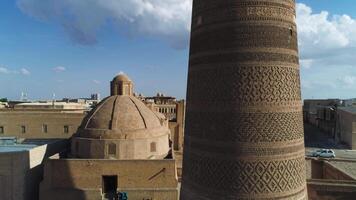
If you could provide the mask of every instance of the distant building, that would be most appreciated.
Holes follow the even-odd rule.
[[[14,109],[17,110],[62,110],[67,110],[76,111],[80,112],[88,110],[89,108],[87,105],[78,103],[72,103],[60,102],[56,102],[52,101],[54,102],[37,102],[25,103],[21,103],[14,105]]]
[[[156,111],[161,113],[165,115],[168,120],[171,120],[176,118],[177,109],[176,106],[177,102],[175,97],[167,96],[161,93],[157,93],[157,95],[152,97],[144,97],[144,101],[148,104],[153,104],[153,107]]]
[[[316,124],[313,124],[323,131],[333,137],[334,137],[335,133],[336,125],[336,112],[338,107],[334,105],[335,106],[320,106],[320,105],[316,107],[317,111],[317,113]]]
[[[161,93],[157,93],[157,95],[152,97],[144,97],[142,94],[136,95],[137,98],[142,100],[151,110],[158,112],[164,115],[169,122],[169,127],[171,131],[171,137],[173,144],[173,149],[176,151],[182,151],[184,138],[184,132],[185,110],[185,100],[179,100],[177,101],[175,97],[170,96],[166,96]]]
[[[336,128],[335,140],[345,143],[352,149],[356,150],[356,107],[339,107],[337,111]]]
[[[98,94],[91,94],[90,98],[74,98],[76,99],[68,98],[64,98],[58,102],[74,103],[83,104],[87,104],[88,108],[89,106],[93,106],[97,104],[101,101],[100,94],[96,93]]]
[[[8,103],[6,102],[0,102],[0,109],[8,107]]]
[[[77,129],[88,110],[86,107],[80,104],[68,103],[49,103],[25,103],[15,104],[13,108],[0,109],[0,137],[5,136],[12,136],[20,138],[70,138],[77,130]]]
[[[341,105],[342,101],[339,99],[305,99],[303,105],[303,114],[304,122],[317,126],[318,126],[318,109],[322,108],[324,106],[331,106],[336,107]]]

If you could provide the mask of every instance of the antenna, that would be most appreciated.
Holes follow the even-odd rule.
[[[56,94],[54,92],[52,95],[52,105],[54,108],[55,104],[56,99],[54,98],[56,98]]]

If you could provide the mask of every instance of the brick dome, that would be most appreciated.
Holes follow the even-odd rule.
[[[108,97],[101,102],[95,109],[93,109],[83,121],[78,131],[79,137],[87,138],[116,139],[129,139],[154,137],[159,136],[164,134],[168,134],[168,130],[166,126],[163,125],[162,118],[156,113],[151,110],[140,100],[133,96],[128,96],[118,95]]]
[[[117,87],[113,87],[117,93],[122,95],[111,95],[100,102],[86,117],[83,121],[77,132],[74,136],[72,142],[72,152],[73,156],[80,158],[107,159],[162,159],[169,153],[169,143],[170,131],[166,121],[157,113],[148,108],[142,101],[131,95],[132,91],[132,87],[125,91],[121,85],[117,85]],[[113,79],[123,79],[130,80],[126,75],[121,74]]]

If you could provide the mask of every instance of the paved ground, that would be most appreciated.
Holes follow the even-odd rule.
[[[336,155],[336,159],[347,159],[356,160],[356,150],[349,150],[347,146],[343,144],[339,144],[334,142],[334,139],[323,132],[319,129],[309,124],[305,124],[304,126],[305,130],[305,140],[306,152],[306,156],[310,156],[311,152],[321,148],[328,149],[332,149],[334,150]]]

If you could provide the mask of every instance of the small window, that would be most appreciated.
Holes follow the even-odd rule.
[[[26,133],[26,126],[21,126],[21,133],[24,134]]]
[[[4,134],[4,127],[2,126],[0,126],[0,134]]]
[[[70,126],[66,125],[64,127],[64,133],[68,134],[69,132],[69,127]]]
[[[114,143],[108,145],[108,155],[116,155],[116,144],[112,144]]]
[[[150,151],[152,152],[156,152],[156,143],[154,142],[153,141],[150,145]]]
[[[43,124],[42,127],[42,131],[43,133],[47,133],[48,131],[48,126],[45,124]]]

